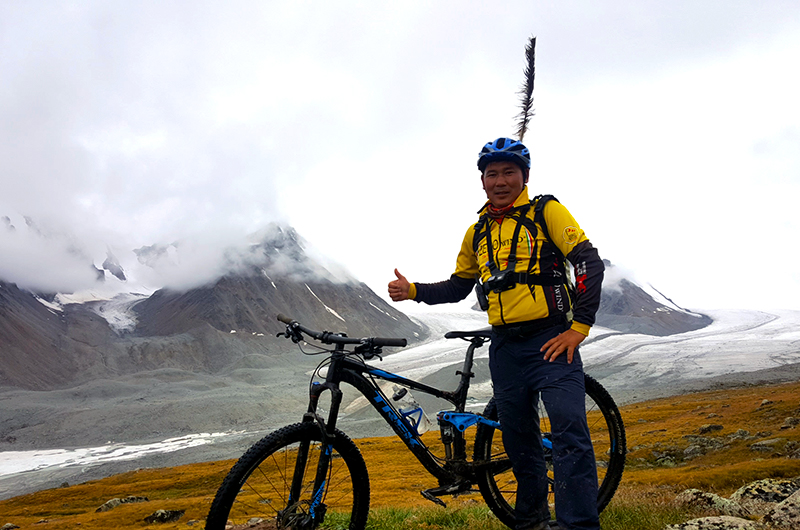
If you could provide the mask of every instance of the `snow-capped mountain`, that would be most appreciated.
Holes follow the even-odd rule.
[[[0,386],[34,389],[64,388],[97,378],[144,372],[166,366],[194,372],[216,373],[251,355],[272,357],[287,346],[274,336],[281,328],[274,317],[281,312],[319,329],[346,333],[351,336],[407,337],[412,343],[423,339],[428,331],[343,270],[308,251],[301,237],[292,228],[274,224],[251,236],[248,243],[226,249],[217,277],[197,287],[148,290],[128,284],[130,276],[109,248],[101,271],[103,280],[96,289],[69,294],[40,295],[3,282],[0,288]],[[653,289],[642,287],[608,262],[598,325],[615,331],[663,336],[699,329],[711,323],[709,317],[684,310]],[[179,242],[168,245],[154,245],[134,250],[139,266],[162,271],[181,263],[186,246]]]
[[[711,324],[712,319],[705,315],[682,308],[651,286],[641,286],[624,271],[605,260],[606,270],[600,308],[597,314],[597,325],[625,333],[635,333],[658,336],[672,335],[700,329]]]
[[[352,336],[368,336],[375,335],[419,338],[422,329],[375,294],[370,288],[343,272],[335,273],[306,254],[301,239],[293,229],[272,226],[270,230],[261,233],[257,242],[237,254],[230,252],[228,259],[237,270],[237,274],[228,274],[209,284],[186,291],[163,289],[133,307],[138,321],[135,334],[149,336],[175,335],[207,324],[220,331],[268,334],[276,331],[275,315],[283,313],[321,329],[345,332]]]
[[[413,342],[425,335],[426,330],[380,298],[364,284],[308,255],[298,234],[290,228],[273,225],[258,234],[255,242],[226,251],[224,273],[203,285],[182,290],[164,288],[150,293],[117,293],[127,274],[111,252],[103,266],[112,273],[105,280],[95,291],[44,296],[0,282],[0,385],[28,389],[51,389],[80,384],[98,378],[123,375],[168,367],[214,374],[251,355],[274,357],[287,346],[274,336],[283,327],[275,319],[282,312],[317,328],[360,336],[406,337]],[[163,260],[177,258],[173,251],[155,249],[140,253],[151,268],[163,265]]]

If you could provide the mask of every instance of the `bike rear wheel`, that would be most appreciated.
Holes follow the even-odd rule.
[[[598,498],[598,512],[602,511],[611,500],[621,480],[625,462],[626,448],[625,430],[619,410],[608,392],[591,376],[585,374],[586,402],[586,414],[596,459],[599,485]],[[476,478],[484,500],[495,515],[506,525],[513,528],[515,524],[514,507],[516,496],[516,481],[502,443],[501,433],[489,426],[481,424],[476,434],[474,461],[491,463]],[[545,450],[550,486],[548,501],[552,513],[554,506],[552,459],[550,452]],[[543,438],[548,437],[551,430],[546,412],[540,400],[539,411],[540,427]],[[497,411],[493,398],[486,407],[483,414],[489,419],[497,421]]]
[[[331,457],[323,489],[315,495],[313,489],[320,455],[327,450],[322,441],[322,431],[317,423],[307,422],[287,426],[265,437],[248,450],[233,467],[222,483],[211,506],[206,523],[206,530],[271,529],[316,529],[324,519],[332,514],[349,521],[349,528],[353,530],[363,529],[366,525],[369,507],[369,480],[366,466],[358,448],[345,434],[338,430],[330,445]],[[298,481],[300,496],[290,499],[293,479]]]

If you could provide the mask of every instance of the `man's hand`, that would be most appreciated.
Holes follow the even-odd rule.
[[[568,364],[572,364],[575,350],[580,343],[586,338],[583,334],[575,330],[569,329],[550,340],[545,343],[539,351],[545,352],[544,360],[552,362],[565,351],[567,352],[567,358]]]
[[[394,271],[397,279],[388,284],[388,291],[391,298],[395,302],[409,299],[410,282],[396,269]]]

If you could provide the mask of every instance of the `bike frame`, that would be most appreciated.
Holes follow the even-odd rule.
[[[471,424],[486,423],[499,429],[499,423],[484,419],[481,415],[464,412],[472,371],[475,349],[483,345],[487,339],[479,336],[471,336],[462,369],[455,373],[461,377],[457,387],[454,391],[441,390],[347,357],[342,345],[338,345],[332,354],[325,381],[312,383],[308,410],[303,421],[317,421],[327,437],[334,437],[343,393],[340,388],[341,383],[348,383],[365,396],[379,414],[392,428],[427,471],[436,478],[442,487],[474,481],[474,470],[479,463],[467,462],[466,445],[463,430]],[[446,413],[446,421],[453,425],[452,440],[453,451],[448,454],[443,464],[430,451],[416,431],[394,406],[376,383],[376,379],[390,382],[446,400],[454,406],[454,411]],[[331,391],[331,404],[326,422],[316,413],[320,397],[326,391]],[[319,469],[315,488],[323,485],[325,469]]]

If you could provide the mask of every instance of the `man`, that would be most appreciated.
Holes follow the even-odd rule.
[[[547,410],[552,428],[556,515],[559,526],[564,529],[600,529],[596,505],[598,486],[594,455],[585,416],[583,372],[578,346],[588,335],[598,309],[604,268],[598,254],[568,210],[557,201],[540,198],[531,204],[526,186],[530,169],[530,153],[522,143],[502,137],[485,145],[477,161],[487,198],[478,223],[467,230],[458,255],[455,273],[448,280],[433,284],[411,283],[395,269],[396,279],[388,284],[393,302],[409,299],[430,304],[462,301],[475,286],[493,329],[489,353],[490,369],[504,442],[518,485],[515,512],[518,530],[545,529],[549,521],[547,473],[540,436],[537,407],[540,396]],[[564,264],[564,257],[575,267],[576,292],[571,294]]]

